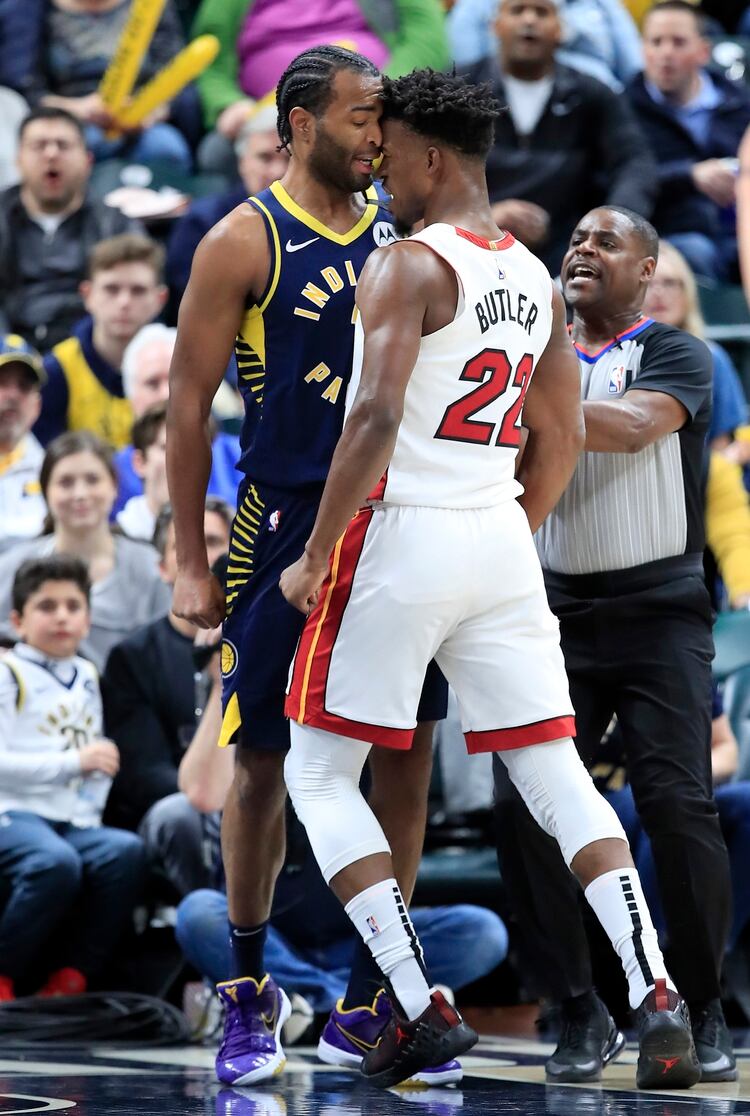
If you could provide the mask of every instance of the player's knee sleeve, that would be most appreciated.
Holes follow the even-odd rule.
[[[285,779],[297,816],[305,827],[314,853],[326,882],[351,863],[375,853],[390,853],[390,848],[381,827],[361,793],[359,787],[361,772],[370,750],[369,744],[292,722],[290,726],[291,746],[285,762]]]
[[[623,828],[611,806],[597,790],[571,739],[569,738],[500,753],[509,774],[532,815],[544,831],[557,840],[568,867],[580,849],[597,840],[614,838],[627,841]]]

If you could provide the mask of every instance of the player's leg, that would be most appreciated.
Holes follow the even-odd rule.
[[[434,725],[447,714],[447,683],[433,661],[428,668],[417,714],[418,721],[411,750],[405,751],[377,747],[369,753],[370,783],[368,801],[385,834],[391,850],[393,871],[407,906],[411,900],[423,847],[432,764]],[[346,994],[334,1007],[319,1040],[318,1055],[325,1063],[360,1067],[364,1050],[374,1044],[389,1022],[392,1013],[389,1000],[383,990],[383,974],[365,943],[359,935],[356,939]],[[427,1068],[413,1077],[414,1083],[427,1086],[453,1084],[461,1080],[463,1073],[460,1063],[454,1059],[450,1063]]]
[[[321,871],[371,952],[398,1006],[377,1047],[364,1058],[363,1074],[382,1088],[399,1083],[425,1067],[445,1063],[471,1047],[478,1038],[438,992],[431,991],[426,977],[422,952],[395,877],[390,849],[383,830],[359,789],[361,772],[371,744],[306,725],[291,724],[291,747],[285,766],[285,779],[297,813],[305,827]]]
[[[432,769],[434,725],[447,715],[447,683],[434,662],[428,667],[417,713],[417,723],[411,749],[407,751],[379,748],[369,754],[370,786],[367,798],[382,827],[392,851],[394,873],[406,902],[410,903],[422,853],[427,816],[427,802]],[[349,982],[342,1006],[344,1012],[369,1010],[381,986],[381,974],[364,943],[357,939]]]
[[[390,981],[404,1017],[390,1024],[377,1049],[375,1066],[368,1054],[362,1071],[387,1086],[430,1064],[429,1054],[449,1056],[465,1042],[474,1040],[456,1014],[429,993],[420,951],[393,870],[390,846],[359,789],[359,774],[370,746],[363,739],[405,751],[411,746],[420,690],[428,663],[455,608],[455,580],[449,587],[442,569],[423,565],[420,554],[405,547],[405,539],[424,541],[417,508],[359,513],[336,550],[336,574],[323,587],[317,609],[310,616],[293,664],[287,711],[292,718],[291,749],[286,766],[287,784],[298,814],[305,825],[319,865]],[[434,1016],[434,1044],[425,1042],[426,1012]],[[388,1039],[401,1034],[395,1045]]]
[[[557,1045],[545,1067],[548,1080],[558,1082],[580,1082],[600,1080],[603,1067],[620,1054],[626,1041],[594,988],[588,939],[581,911],[580,888],[563,861],[557,842],[538,826],[509,777],[498,752],[493,757],[496,831],[503,879],[518,924],[524,956],[531,971],[533,991],[559,1004],[560,1028]],[[570,671],[569,648],[564,645],[572,703],[576,712],[576,747],[586,756],[592,743],[599,742],[612,716],[613,699],[605,680],[596,677],[582,662],[575,661],[575,672]],[[575,607],[579,625],[586,622],[586,609],[579,604]],[[555,933],[550,933],[549,910],[555,910]],[[585,648],[588,654],[591,639],[586,639]]]
[[[246,1085],[258,1083],[280,1072],[286,1060],[279,1036],[290,1009],[287,997],[267,972],[264,949],[275,884],[285,856],[285,790],[282,767],[288,746],[288,728],[283,709],[288,670],[304,618],[284,600],[277,583],[282,569],[298,556],[314,520],[315,503],[265,487],[249,485],[242,492],[230,543],[227,582],[228,615],[224,627],[222,666],[225,710],[221,743],[236,741],[235,775],[222,816],[222,850],[227,890],[231,970],[217,988],[226,1009],[225,1032],[216,1060],[217,1077],[224,1083]]]
[[[450,635],[435,657],[458,695],[469,751],[498,751],[525,803],[541,828],[558,842],[565,861],[581,883],[588,900],[622,962],[628,983],[631,1006],[638,1009],[641,1048],[638,1077],[639,1085],[688,1086],[696,1083],[698,1070],[685,1007],[670,981],[623,830],[611,806],[599,795],[572,742],[573,717],[556,621],[549,610],[540,570],[523,512],[516,506],[476,514],[484,523],[483,565],[494,573],[477,585],[476,607]],[[656,1058],[663,1056],[670,1062],[664,1073]],[[502,585],[498,587],[497,569],[503,570]]]
[[[284,751],[257,751],[238,746],[234,777],[223,811],[221,837],[223,862],[226,875],[232,970],[232,978],[251,977],[259,982],[264,975],[263,946],[276,880],[283,864],[285,852],[285,813],[286,791],[283,778]],[[251,826],[252,838],[248,839]]]
[[[423,848],[427,817],[428,794],[432,770],[433,740],[435,720],[417,723],[411,749],[404,752],[378,747],[370,752],[371,788],[368,798],[371,807],[382,827],[390,846],[394,872],[407,905],[411,901]]]

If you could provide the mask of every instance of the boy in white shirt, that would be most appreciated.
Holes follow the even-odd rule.
[[[11,618],[21,641],[0,660],[0,885],[10,894],[0,915],[0,1002],[41,987],[42,996],[85,992],[91,977],[106,964],[136,904],[145,871],[143,842],[132,833],[101,826],[101,816],[112,779],[120,766],[116,746],[102,737],[102,719],[98,677],[93,664],[75,654],[89,627],[89,579],[85,564],[75,557],[55,555],[22,563],[14,577]]]

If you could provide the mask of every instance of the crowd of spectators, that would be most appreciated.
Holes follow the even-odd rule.
[[[653,221],[663,241],[644,313],[706,339],[700,292],[743,283],[750,299],[750,5],[634,0],[198,0],[192,5],[168,0],[136,80],[140,88],[195,35],[216,35],[219,55],[197,80],[135,128],[120,132],[98,89],[131,9],[131,0],[0,0],[0,643],[16,649],[0,661],[0,813],[13,819],[0,840],[0,950],[0,1001],[21,990],[82,991],[98,976],[150,878],[177,912],[177,937],[186,957],[203,976],[226,974],[218,826],[230,766],[213,752],[220,721],[220,669],[202,634],[169,610],[176,558],[165,466],[166,410],[176,317],[198,243],[218,219],[283,175],[289,159],[276,134],[273,89],[294,55],[320,42],[340,43],[366,54],[387,74],[455,65],[473,81],[489,81],[504,106],[486,172],[496,220],[537,253],[556,276],[572,230],[583,212],[598,204],[624,205]],[[737,369],[728,349],[711,340],[715,407],[706,452],[707,568],[716,607],[745,610],[750,602],[750,461],[746,361]],[[322,1012],[336,1003],[351,943],[317,876],[304,837],[296,831],[280,886],[293,918],[275,920],[270,960]],[[498,917],[475,907],[432,911],[422,936],[433,964],[457,987],[492,969],[507,953],[507,935]],[[216,400],[205,528],[211,563],[226,553],[238,482],[236,369],[230,364]],[[49,705],[47,736],[17,744],[19,686],[43,661],[51,674],[87,680],[91,709]],[[750,803],[730,781],[737,765],[724,718],[717,720],[716,775],[734,868],[746,860]],[[111,203],[109,165],[129,184],[160,180],[188,195],[179,215],[132,217]],[[43,597],[77,599],[82,616],[75,645],[59,656],[34,626],[33,610]],[[647,884],[655,889],[649,851],[625,789],[618,798]],[[298,910],[306,902],[317,909],[321,939],[306,950]],[[716,61],[714,43],[734,37],[741,67],[728,74]],[[100,803],[81,822],[80,806],[95,771],[107,781]],[[110,905],[105,919],[71,920],[71,897],[80,891],[90,908]],[[735,871],[735,946],[750,915],[747,886],[740,897]],[[47,938],[59,947],[47,969],[38,962]],[[23,891],[34,872],[39,882],[32,901]],[[37,793],[19,794],[20,775]],[[468,963],[450,968],[451,951]]]

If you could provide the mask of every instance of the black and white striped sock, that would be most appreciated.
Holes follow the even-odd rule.
[[[664,978],[669,988],[675,987],[668,974],[648,908],[643,893],[638,873],[635,868],[624,868],[607,872],[593,880],[585,890],[586,898],[600,921],[622,963],[629,986],[629,1001],[632,1008],[638,1007],[657,979]]]
[[[430,990],[426,977],[422,949],[410,919],[396,880],[392,878],[371,886],[346,903],[345,910],[367,945],[380,969],[387,978],[407,1018],[413,1019],[420,1015],[430,1003]]]

